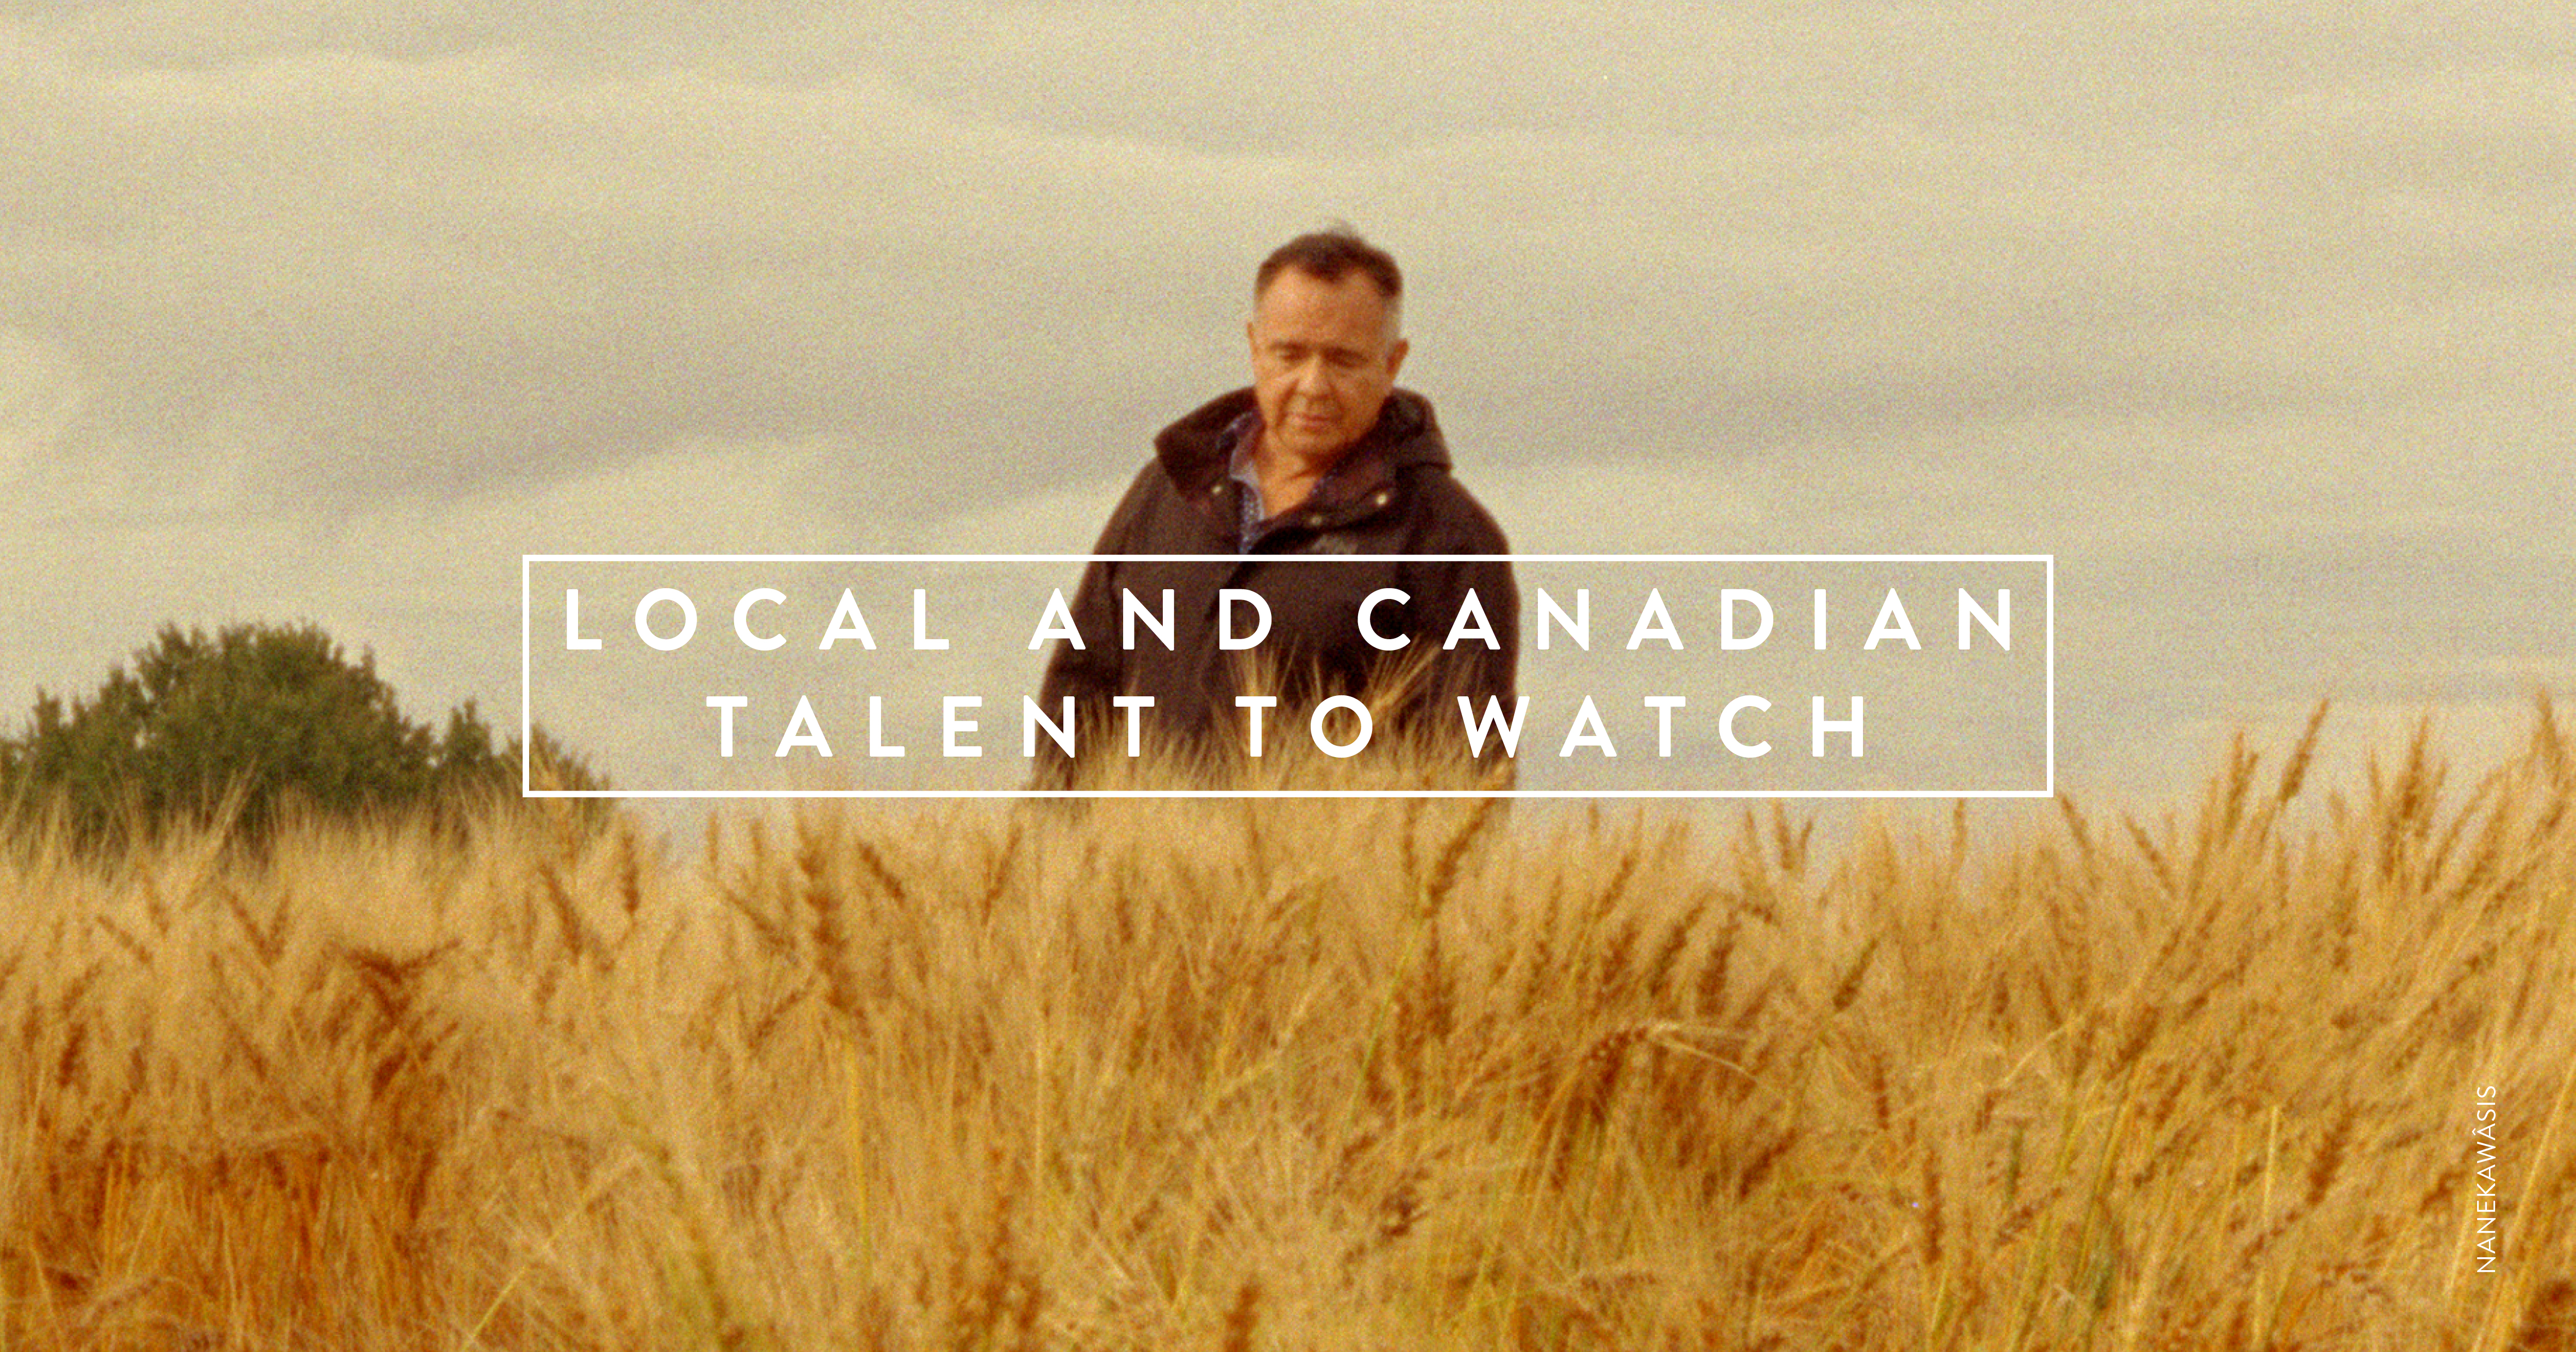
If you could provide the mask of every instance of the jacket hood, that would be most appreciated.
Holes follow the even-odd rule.
[[[1346,455],[1342,465],[1365,472],[1359,477],[1374,479],[1418,466],[1449,470],[1451,458],[1428,399],[1409,389],[1392,390],[1375,424]],[[1246,386],[1214,399],[1166,427],[1154,440],[1155,454],[1176,487],[1185,493],[1204,492],[1226,473],[1231,446],[1225,433],[1237,418],[1257,408],[1254,391]],[[1382,462],[1375,467],[1351,463],[1362,456]]]

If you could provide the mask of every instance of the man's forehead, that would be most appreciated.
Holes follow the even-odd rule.
[[[1254,325],[1266,335],[1343,330],[1365,331],[1371,339],[1392,325],[1395,309],[1364,272],[1355,269],[1329,281],[1298,269],[1286,269],[1276,276],[1256,300]]]

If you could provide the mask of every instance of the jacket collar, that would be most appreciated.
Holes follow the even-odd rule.
[[[1363,495],[1416,465],[1449,469],[1451,460],[1428,399],[1407,389],[1393,390],[1374,425],[1333,470],[1332,481],[1342,494]],[[1166,427],[1155,439],[1155,454],[1176,488],[1185,494],[1205,494],[1226,476],[1232,448],[1226,432],[1234,420],[1257,407],[1252,388],[1246,387],[1218,397]]]

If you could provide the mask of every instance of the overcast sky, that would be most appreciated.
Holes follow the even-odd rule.
[[[2162,5],[982,4],[19,3],[0,13],[0,533],[0,712],[93,684],[165,622],[311,618],[377,659],[417,717],[469,696],[515,721],[521,552],[1082,551],[1159,425],[1245,377],[1241,331],[1252,264],[1283,237],[1339,217],[1393,250],[1408,270],[1406,382],[1435,401],[1466,480],[1526,552],[2043,552],[2058,555],[2061,782],[2146,793],[2197,777],[2240,724],[2284,736],[2321,695],[2347,709],[2344,734],[2425,711],[2474,740],[2518,724],[2538,688],[2576,698],[2576,18],[2563,3]]]

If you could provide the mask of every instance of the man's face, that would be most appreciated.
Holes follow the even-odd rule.
[[[1257,403],[1265,428],[1265,450],[1284,452],[1299,460],[1327,465],[1357,442],[1376,421],[1408,348],[1395,334],[1387,304],[1365,272],[1354,270],[1329,283],[1292,266],[1276,274],[1258,300],[1248,329]]]

